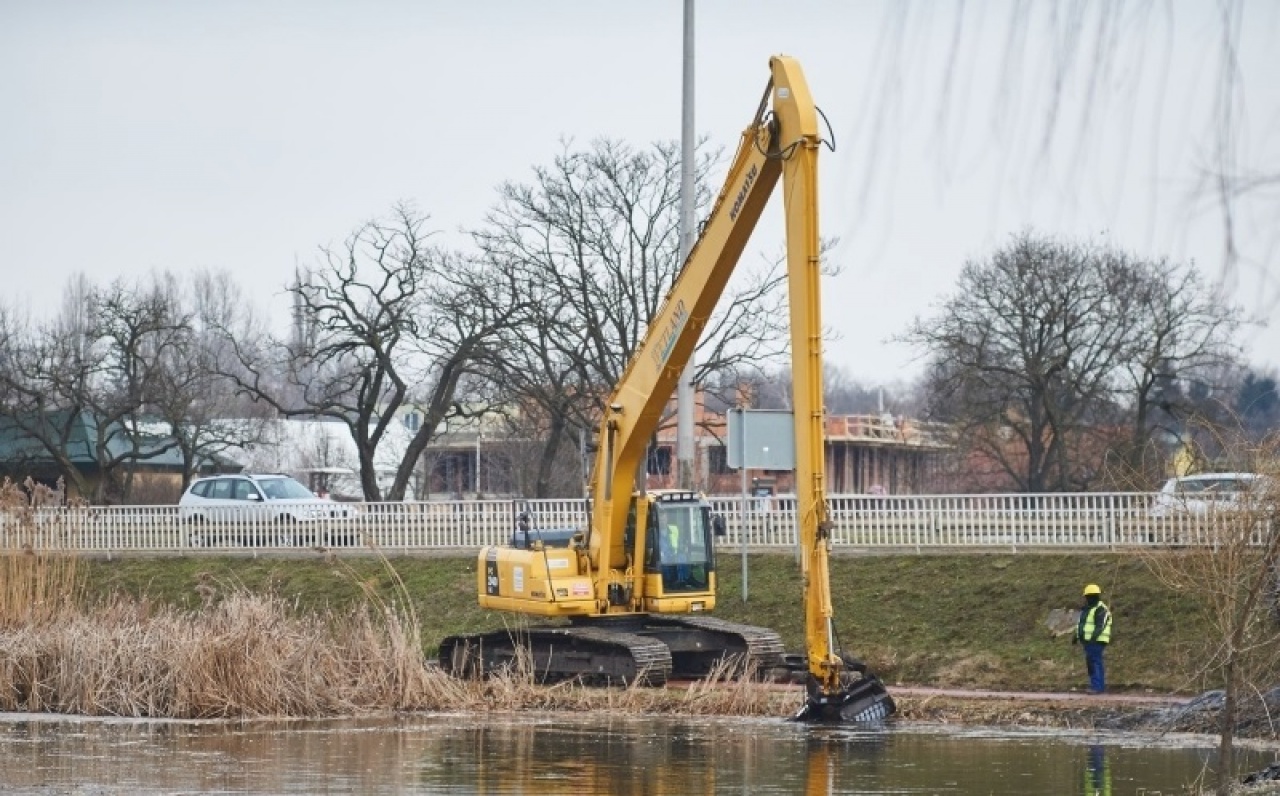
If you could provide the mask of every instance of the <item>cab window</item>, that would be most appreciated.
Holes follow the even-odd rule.
[[[664,591],[691,591],[707,589],[709,585],[709,572],[713,570],[712,551],[709,539],[709,514],[705,506],[697,502],[660,502],[651,507],[651,522],[649,526],[649,570],[659,572],[662,576]]]

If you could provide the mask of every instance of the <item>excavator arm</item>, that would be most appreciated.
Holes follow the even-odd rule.
[[[771,78],[753,120],[742,135],[722,189],[689,257],[605,409],[591,488],[593,521],[588,545],[592,566],[601,573],[627,568],[624,535],[639,467],[667,404],[774,188],[782,177],[786,233],[795,428],[796,484],[802,556],[809,698],[800,718],[859,718],[864,710],[892,712],[892,701],[873,677],[875,694],[858,696],[849,686],[850,674],[835,645],[828,562],[830,543],[825,492],[822,339],[817,165],[821,139],[817,111],[800,67],[793,58],[777,56],[770,59]],[[609,606],[606,578],[598,578],[596,599],[604,612]]]

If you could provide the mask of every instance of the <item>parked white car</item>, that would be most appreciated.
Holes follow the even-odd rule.
[[[1155,499],[1151,513],[1156,516],[1171,516],[1179,514],[1201,516],[1224,511],[1236,511],[1248,507],[1252,499],[1258,499],[1269,487],[1269,480],[1264,476],[1252,473],[1205,473],[1172,478],[1165,482]]]
[[[317,545],[354,544],[355,538],[350,529],[341,527],[341,522],[356,517],[355,507],[317,496],[292,477],[276,474],[226,474],[195,479],[179,500],[179,519],[196,527],[191,533],[192,546],[212,546],[229,544],[254,545]]]

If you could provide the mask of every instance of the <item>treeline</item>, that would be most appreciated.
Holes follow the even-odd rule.
[[[225,272],[169,272],[102,283],[76,277],[52,317],[34,318],[16,306],[0,306],[0,423],[4,423],[10,470],[25,458],[53,462],[63,478],[97,503],[123,500],[133,471],[150,458],[179,453],[188,480],[204,460],[263,441],[268,417],[324,419],[343,425],[354,444],[363,495],[367,500],[398,500],[413,493],[433,442],[450,422],[501,416],[513,482],[530,498],[581,494],[583,451],[592,443],[600,406],[621,376],[679,271],[678,146],[662,143],[643,148],[601,140],[583,149],[566,148],[529,181],[504,183],[464,252],[435,245],[429,215],[406,203],[353,229],[339,244],[328,246],[285,289],[293,309],[289,324],[271,324],[253,310],[252,297]],[[1026,234],[983,261],[970,263],[937,317],[918,320],[903,334],[934,362],[921,384],[860,385],[836,367],[827,369],[827,411],[834,413],[888,412],[945,421],[955,431],[956,471],[973,476],[967,488],[1088,489],[1103,485],[1109,461],[1142,471],[1152,450],[1166,451],[1197,422],[1237,420],[1252,435],[1274,426],[1279,411],[1274,377],[1244,369],[1232,339],[1243,320],[1191,267]],[[711,407],[788,405],[786,264],[779,258],[744,259],[698,347],[696,378]],[[398,439],[395,476],[381,479],[374,463],[409,410],[419,415],[408,440]],[[705,212],[711,199],[704,180],[719,156],[700,153],[698,206]],[[89,457],[100,477],[89,481],[75,457]]]
[[[966,467],[974,487],[992,486],[1030,492],[1152,487],[1168,474],[1171,457],[1186,467],[1235,469],[1280,422],[1276,378],[1245,366],[1237,337],[1246,319],[1192,264],[1144,258],[1102,243],[1069,241],[1023,232],[986,257],[965,263],[956,286],[931,317],[916,319],[901,337],[926,352],[930,364],[919,390],[928,415],[951,428],[958,466]]]
[[[293,307],[293,321],[282,330],[253,315],[244,289],[223,272],[177,278],[177,268],[143,279],[119,279],[103,285],[81,276],[68,286],[62,306],[50,318],[34,318],[15,305],[0,308],[0,414],[10,436],[32,441],[12,456],[53,461],[66,480],[96,501],[119,500],[126,490],[131,467],[179,449],[189,478],[202,459],[263,439],[262,417],[319,418],[343,424],[354,442],[364,498],[398,500],[407,493],[415,468],[446,422],[483,413],[503,412],[512,437],[538,441],[524,489],[528,495],[580,494],[579,447],[594,430],[598,406],[617,382],[680,268],[678,234],[678,146],[664,143],[641,148],[603,140],[584,149],[567,148],[528,182],[506,183],[464,252],[433,245],[429,215],[407,204],[357,227],[339,244],[327,247],[287,290]],[[743,263],[698,349],[698,379],[705,384],[726,384],[767,371],[785,351],[784,268],[780,259]],[[389,486],[379,481],[373,459],[402,411],[410,408],[422,416]],[[91,483],[72,460],[88,454],[102,477]],[[719,156],[702,154],[697,168],[703,177]],[[710,197],[701,178],[698,205],[705,211]]]

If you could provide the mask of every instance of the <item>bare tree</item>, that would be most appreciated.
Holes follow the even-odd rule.
[[[585,421],[572,426],[555,428],[556,423],[575,416],[570,408],[558,415],[542,412],[543,402],[527,406],[513,406],[503,413],[503,437],[495,444],[485,446],[499,454],[491,460],[486,460],[486,471],[494,475],[493,483],[506,485],[517,495],[539,498],[560,498],[581,497],[586,486],[590,463],[583,455],[586,441],[594,433]],[[557,394],[553,388],[530,384],[529,389],[543,391],[540,398],[548,403],[571,398],[574,394],[571,390]],[[549,443],[553,439],[558,441],[554,446]]]
[[[83,274],[77,274],[64,290],[60,313],[51,321],[25,325],[20,336],[14,340],[12,367],[4,372],[10,398],[10,417],[15,426],[37,442],[36,456],[46,454],[53,459],[61,473],[83,498],[92,498],[93,489],[88,478],[73,461],[75,437],[85,397],[90,391],[98,373],[98,361],[92,350],[94,345],[95,288]],[[80,442],[80,452],[84,452],[85,441]]]
[[[904,339],[928,350],[934,363],[930,373],[931,416],[952,422],[958,435],[998,464],[1021,490],[1034,492],[1067,488],[1071,469],[1063,466],[1069,438],[1107,395],[1107,379],[1120,351],[1125,326],[1108,305],[1113,295],[1090,252],[1083,248],[1023,234],[985,261],[965,264],[956,290],[935,318],[915,320]]]
[[[13,430],[12,439],[27,441],[15,454],[19,461],[49,459],[79,495],[89,499],[95,490],[87,475],[75,464],[77,433],[81,428],[82,396],[87,394],[98,373],[97,361],[91,350],[93,346],[94,288],[83,275],[76,275],[64,290],[61,312],[52,322],[36,323],[24,314],[9,309],[5,314],[4,338],[0,353],[4,360],[0,375],[4,398],[3,415]],[[86,441],[79,439],[79,452],[85,452]]]
[[[398,450],[399,463],[385,499],[402,500],[421,456],[445,418],[466,410],[455,398],[463,380],[509,320],[514,292],[511,280],[450,252],[428,247],[427,218],[408,205],[399,205],[386,220],[373,220],[356,229],[340,247],[323,249],[320,263],[309,279],[289,288],[306,320],[307,340],[271,340],[256,348],[227,337],[235,345],[236,367],[223,370],[241,389],[287,417],[327,417],[345,424],[355,444],[364,496],[371,501],[385,498],[376,473],[378,447],[391,444],[399,411],[412,405],[422,410],[423,421]]]
[[[598,397],[590,385],[582,382],[580,368],[562,353],[563,344],[545,313],[533,312],[533,316],[507,328],[500,344],[493,349],[497,354],[489,369],[491,384],[502,386],[502,395],[490,402],[496,406],[504,406],[509,434],[515,439],[528,441],[518,445],[511,458],[518,463],[518,480],[524,495],[536,498],[580,496],[583,482],[581,475],[566,480],[563,461],[565,449],[594,427]],[[530,444],[538,450],[536,456],[531,455]]]
[[[525,315],[509,329],[502,362],[493,363],[527,400],[547,416],[547,443],[537,489],[541,490],[562,446],[577,430],[593,427],[601,405],[624,372],[683,264],[679,256],[679,146],[660,142],[640,151],[617,141],[601,140],[580,151],[567,144],[551,166],[535,168],[533,183],[505,183],[498,202],[474,237],[484,257],[522,285],[528,299]],[[761,266],[740,269],[698,344],[696,383],[707,385],[710,374],[736,369],[747,370],[765,366],[786,351],[785,272],[780,260],[762,260]],[[704,153],[699,157],[697,207],[705,209],[711,197],[705,182],[717,159]]]
[[[1118,388],[1132,400],[1131,429],[1126,462],[1131,471],[1160,460],[1147,450],[1153,431],[1161,430],[1181,436],[1183,423],[1195,414],[1194,407],[1167,387],[1170,382],[1200,378],[1241,356],[1232,339],[1241,322],[1240,311],[1224,300],[1219,291],[1207,286],[1194,266],[1181,267],[1166,260],[1131,263],[1135,272],[1134,288],[1129,298],[1132,304],[1127,317],[1131,322],[1126,350],[1118,362],[1123,378]],[[1147,489],[1165,471],[1161,468],[1144,485]]]
[[[144,411],[157,400],[163,388],[160,363],[186,335],[187,320],[174,300],[170,281],[160,276],[137,284],[120,279],[105,287],[96,287],[80,276],[68,285],[61,314],[50,322],[10,326],[7,370],[1,375],[8,420],[39,448],[38,455],[49,457],[78,492],[96,502],[121,499],[132,465],[167,453],[177,442],[156,432],[145,423]],[[91,482],[74,461],[83,456],[91,457],[99,477]]]
[[[1266,696],[1280,676],[1280,519],[1280,451],[1274,438],[1260,445],[1243,444],[1243,435],[1234,435],[1222,445],[1231,450],[1236,468],[1266,476],[1253,491],[1242,493],[1237,504],[1214,510],[1199,520],[1210,528],[1199,544],[1177,554],[1145,552],[1143,557],[1156,577],[1173,591],[1192,594],[1209,630],[1202,635],[1205,647],[1195,659],[1200,664],[1188,674],[1188,680],[1223,690],[1220,708],[1216,793],[1234,793],[1234,740],[1238,723],[1246,712],[1267,714]]]
[[[978,124],[985,149],[1000,152],[1006,174],[1021,174],[1026,185],[1051,183],[1066,196],[1080,187],[1078,175],[1114,150],[1120,151],[1119,169],[1109,166],[1115,195],[1131,195],[1134,181],[1163,171],[1160,160],[1170,124],[1186,129],[1193,140],[1195,173],[1172,197],[1168,179],[1149,180],[1146,196],[1151,205],[1180,202],[1188,219],[1207,214],[1218,221],[1222,251],[1212,266],[1229,285],[1243,268],[1261,273],[1256,305],[1270,314],[1280,302],[1274,259],[1280,239],[1274,219],[1280,206],[1280,168],[1273,148],[1254,140],[1279,109],[1273,92],[1247,93],[1249,85],[1269,85],[1272,71],[1269,50],[1280,23],[1273,3],[1224,0],[1216,3],[1013,3],[994,13],[983,4],[894,3],[886,19],[877,53],[874,106],[862,138],[867,146],[867,186],[893,175],[880,171],[897,160],[892,155],[901,102],[932,109],[939,175],[954,174],[966,139]],[[1193,85],[1171,70],[1175,50],[1202,53]],[[926,96],[914,94],[904,85],[913,74],[934,85]]]
[[[166,425],[183,460],[182,486],[184,490],[199,467],[215,462],[219,456],[263,441],[267,419],[264,404],[255,404],[236,393],[235,382],[222,373],[235,367],[232,348],[222,334],[222,330],[234,330],[235,338],[241,347],[254,347],[263,334],[245,297],[227,272],[196,272],[185,285],[174,285],[174,302],[184,305],[188,328],[161,355],[157,374],[158,388],[148,411]]]
[[[1022,491],[1085,489],[1103,473],[1103,457],[1116,440],[1115,428],[1128,424],[1139,444],[1147,439],[1155,386],[1160,378],[1179,378],[1231,360],[1230,333],[1238,322],[1236,311],[1203,290],[1193,271],[1144,262],[1105,246],[1072,244],[1022,233],[986,260],[966,263],[956,290],[933,318],[917,319],[902,338],[928,351],[933,363],[927,379],[931,416],[952,423],[962,448],[976,451],[992,462]]]

